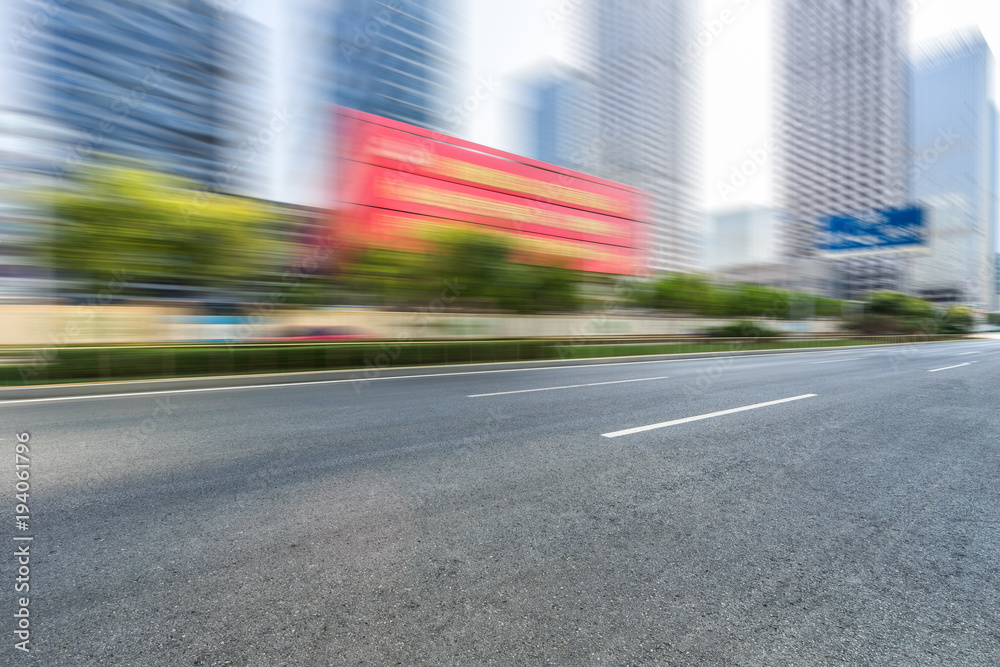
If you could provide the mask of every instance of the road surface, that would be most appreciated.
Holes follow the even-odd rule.
[[[6,646],[0,648],[0,665],[998,665],[1000,649],[1000,339],[895,347],[474,373],[262,387],[2,403],[8,557],[1,560]],[[15,434],[28,433],[30,484],[26,530],[15,524]],[[25,608],[14,590],[19,565],[14,550],[30,544],[30,598]],[[18,611],[30,609],[29,653],[15,648]]]

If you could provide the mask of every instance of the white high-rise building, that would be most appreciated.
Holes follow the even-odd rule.
[[[992,82],[995,65],[992,53],[978,29],[949,35],[921,46],[913,58],[912,159],[909,175],[913,196],[929,214],[929,254],[911,259],[909,281],[911,289],[919,295],[936,301],[963,303],[985,311],[995,308],[994,267],[997,227],[997,114],[993,99]]]
[[[580,144],[571,167],[597,176],[647,190],[653,195],[650,268],[659,271],[693,271],[703,268],[702,227],[698,204],[700,193],[700,134],[699,130],[700,64],[686,55],[697,42],[697,5],[687,0],[597,0],[591,4],[579,5],[579,26],[573,42],[578,63],[591,83],[588,102],[581,106],[574,121],[582,127]]]
[[[823,216],[904,206],[907,202],[908,82],[906,59],[907,23],[902,0],[780,0],[777,5],[778,47],[777,92],[778,156],[777,187],[780,205],[784,212],[784,252],[792,286],[813,291],[832,292],[851,297],[865,291],[898,286],[895,261],[883,258],[848,260],[827,264],[815,259],[816,236]]]

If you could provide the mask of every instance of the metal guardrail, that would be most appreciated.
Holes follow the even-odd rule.
[[[270,348],[279,349],[299,347],[380,347],[397,345],[418,346],[435,346],[452,344],[458,347],[473,345],[518,343],[525,344],[546,344],[554,347],[680,345],[764,345],[791,344],[795,346],[817,347],[824,343],[851,341],[861,344],[895,344],[963,339],[968,337],[960,334],[867,336],[844,334],[823,334],[806,336],[754,337],[679,336],[671,335],[589,336],[560,336],[525,338],[423,338],[418,340],[384,339],[341,341],[229,342],[118,343],[56,346],[23,345],[0,347],[0,360],[35,356],[33,352],[46,351],[48,356],[53,356],[52,351],[61,349],[74,350],[155,350],[168,348],[225,350]]]
[[[655,335],[610,336],[602,335],[513,338],[447,338],[402,340],[393,338],[343,341],[315,341],[251,342],[233,341],[203,342],[121,343],[54,346],[25,345],[0,347],[0,358],[7,356],[23,356],[39,350],[67,349],[82,350],[183,348],[226,349],[312,347],[322,346],[351,347],[398,345],[432,345],[453,344],[457,346],[494,343],[542,343],[554,346],[645,345],[712,345],[800,343],[816,344],[846,340],[870,344],[897,344],[911,342],[931,342],[966,338],[966,335],[892,335],[870,336],[839,334],[793,335],[774,337],[730,337]]]

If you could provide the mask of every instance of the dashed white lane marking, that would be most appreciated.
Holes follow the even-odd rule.
[[[599,382],[562,386],[528,389],[488,393],[470,395],[466,396],[470,398],[496,396],[510,394],[514,394],[565,389],[594,386],[647,381],[656,380],[668,379],[668,376],[644,378],[614,381]]]
[[[936,372],[970,365],[970,362],[959,364],[940,368],[927,370],[929,372]]]
[[[811,365],[820,364],[835,363],[839,363],[847,361],[855,360],[869,357],[874,355],[864,355],[862,356],[845,358],[825,361],[815,362],[810,362]]]
[[[636,433],[696,421],[735,413],[804,399],[817,396],[816,394],[807,394],[798,396],[770,401],[711,413],[690,417],[644,426],[627,429],[609,433],[602,434],[603,437],[612,438]]]

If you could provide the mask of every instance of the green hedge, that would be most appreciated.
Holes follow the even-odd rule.
[[[0,367],[0,380],[4,386],[66,382],[142,379],[349,369],[371,369],[408,366],[542,360],[757,349],[771,349],[907,342],[907,337],[894,336],[861,340],[834,339],[828,340],[708,339],[672,342],[625,339],[612,342],[586,339],[457,341],[307,344],[303,345],[224,345],[71,347],[41,351],[7,349],[6,354],[18,357]],[[950,339],[958,336],[920,336],[913,339],[922,341]],[[49,363],[37,363],[45,353]]]
[[[50,364],[38,365],[27,351],[24,363],[0,366],[0,377],[6,386],[52,382],[63,382],[286,372],[459,363],[476,363],[517,360],[543,360],[552,357],[553,351],[546,341],[460,341],[454,342],[411,343],[284,345],[225,345],[140,347],[66,348],[57,350]]]
[[[768,338],[772,337],[777,338],[783,335],[782,331],[769,328],[763,323],[751,321],[737,321],[726,325],[710,329],[708,333],[714,337],[737,338],[759,338],[764,337]]]

